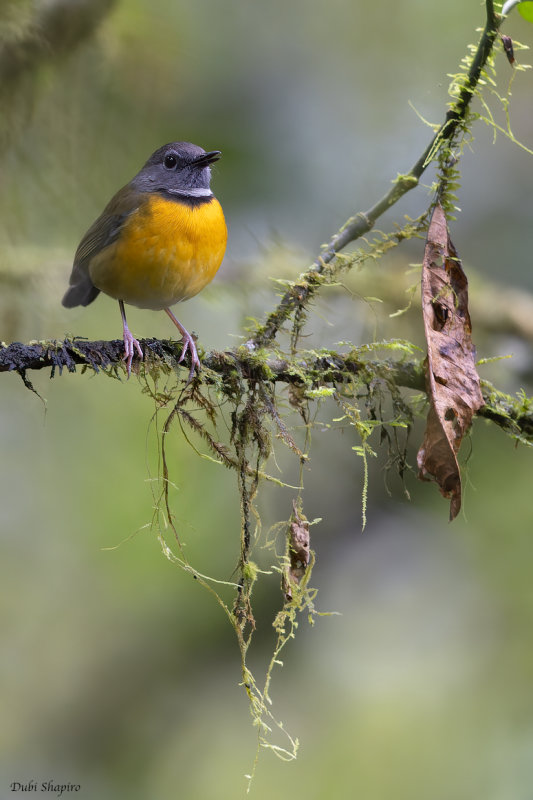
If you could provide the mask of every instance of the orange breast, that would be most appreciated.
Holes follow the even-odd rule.
[[[139,307],[159,310],[194,296],[212,280],[222,261],[226,247],[227,231],[221,206],[215,198],[192,208],[184,203],[152,195],[143,206],[126,220],[118,240],[101,251],[90,261],[89,274],[95,286],[114,298]]]

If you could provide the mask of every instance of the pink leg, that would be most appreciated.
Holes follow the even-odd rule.
[[[126,363],[128,378],[130,377],[132,360],[134,355],[134,350],[136,350],[140,358],[143,359],[143,353],[138,340],[134,338],[127,325],[126,317],[123,300],[118,300],[121,313],[123,325],[123,334],[125,353],[123,359]]]
[[[189,349],[191,356],[191,367],[187,383],[190,383],[193,377],[196,368],[200,371],[201,365],[197,352],[195,343],[193,338],[175,316],[169,308],[165,308],[164,310],[176,326],[182,335],[184,344],[181,355],[179,359],[179,363],[182,362],[187,352]]]

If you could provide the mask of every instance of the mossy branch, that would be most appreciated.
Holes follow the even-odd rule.
[[[195,577],[216,599],[228,617],[237,635],[241,656],[242,676],[259,736],[259,747],[269,747],[283,758],[295,758],[298,743],[289,736],[289,750],[270,744],[272,723],[286,733],[271,715],[269,692],[272,673],[284,645],[295,636],[298,614],[306,610],[311,623],[317,613],[313,603],[316,592],[309,585],[314,559],[309,540],[309,523],[302,509],[303,465],[307,463],[313,419],[309,409],[330,397],[343,414],[327,425],[341,425],[355,434],[352,451],[363,460],[362,516],[365,521],[368,481],[368,457],[376,455],[368,440],[377,429],[388,450],[387,470],[394,465],[401,479],[407,467],[407,444],[415,413],[424,405],[426,364],[416,347],[399,340],[348,347],[343,355],[334,349],[306,350],[299,346],[310,302],[325,283],[336,283],[341,272],[370,259],[378,259],[403,240],[422,235],[427,226],[429,211],[386,234],[378,234],[354,255],[339,255],[345,246],[372,230],[378,218],[417,183],[431,161],[439,162],[439,193],[451,191],[455,148],[468,126],[468,109],[493,48],[503,17],[495,14],[492,0],[486,0],[486,23],[476,52],[454,86],[452,101],[444,121],[410,171],[395,180],[389,192],[369,210],[350,217],[312,266],[286,288],[278,304],[240,347],[202,354],[202,371],[187,385],[191,357],[179,363],[182,345],[171,340],[141,339],[144,361],[134,360],[133,369],[156,404],[156,414],[165,407],[168,413],[160,438],[161,470],[159,486],[154,495],[154,523],[165,556]],[[236,582],[222,581],[203,575],[188,562],[175,526],[169,497],[170,477],[165,450],[175,421],[187,437],[189,431],[209,449],[217,462],[236,472],[241,503],[241,540]],[[252,559],[254,542],[258,540],[261,520],[254,502],[261,480],[274,480],[263,471],[278,438],[299,461],[300,473],[289,522],[283,524],[285,546],[273,569],[280,574],[284,604],[274,620],[277,641],[262,691],[247,667],[247,653],[255,626],[251,595],[261,569]],[[51,376],[82,369],[126,379],[122,340],[99,341],[72,338],[0,346],[0,372],[17,371],[27,388],[35,390],[27,376],[29,370],[50,369]],[[533,447],[533,400],[522,394],[512,397],[484,382],[482,386],[484,404],[476,415],[498,425],[508,436]],[[300,445],[278,404],[277,386],[286,387],[280,403],[289,404],[302,418],[305,441]],[[288,356],[272,346],[276,336],[294,313]],[[236,589],[234,604],[229,604],[217,591],[217,583]],[[222,414],[226,427],[220,442],[217,423],[222,399],[229,402]],[[180,555],[175,555],[165,538],[167,529],[175,534]],[[172,375],[163,392],[158,389],[158,377]],[[108,8],[113,0],[94,0],[101,9]],[[60,9],[62,0],[50,5]],[[491,307],[491,326],[496,315]]]
[[[234,350],[209,352],[202,357],[201,379],[212,384],[218,377],[231,382],[237,373],[240,379],[278,383],[295,384],[308,382],[315,385],[341,382],[367,368],[371,364],[387,366],[391,380],[395,380],[399,385],[419,390],[424,390],[424,367],[416,361],[400,361],[386,360],[382,362],[356,358],[353,354],[340,355],[334,351],[307,354],[300,350],[297,358],[291,359],[261,353],[250,353],[244,346]],[[28,370],[51,369],[51,377],[66,371],[75,372],[77,366],[90,368],[94,371],[113,371],[113,375],[126,374],[123,358],[124,345],[122,340],[92,341],[81,339],[66,339],[62,341],[50,340],[24,344],[17,342],[7,345],[0,343],[0,372],[14,371],[22,375]],[[149,372],[151,368],[182,369],[185,378],[190,368],[189,354],[180,365],[181,343],[172,340],[140,339],[140,344],[146,356],[142,368]],[[139,369],[139,361],[133,361],[133,372]]]
[[[344,355],[331,351],[299,351],[297,358],[287,358],[262,352],[250,353],[245,346],[229,351],[212,351],[204,355],[202,361],[204,368],[199,379],[208,385],[222,382],[230,386],[238,374],[240,380],[285,384],[311,390],[326,386],[337,386],[358,377],[367,376],[365,382],[380,379],[392,385],[425,393],[425,369],[423,360],[368,359],[360,355],[357,349]],[[114,376],[125,375],[122,340],[102,341],[90,341],[79,339],[27,343],[0,344],[0,372],[15,371],[32,387],[25,374],[29,370],[51,369],[51,377],[64,371],[75,372],[78,366],[106,372]],[[533,401],[529,401],[523,396],[514,397],[500,392],[488,383],[483,383],[484,406],[477,415],[491,421],[522,442],[533,445]],[[182,344],[171,340],[142,339],[140,342],[147,360],[140,367],[148,373],[164,368],[168,371],[182,369],[185,380],[191,364],[178,364]]]
[[[348,219],[342,227],[331,239],[313,265],[304,273],[296,284],[286,291],[276,309],[268,315],[263,325],[259,327],[250,339],[250,343],[257,347],[263,347],[273,340],[282,326],[294,310],[307,302],[312,296],[320,284],[319,277],[328,263],[350,243],[362,237],[373,228],[377,220],[407,192],[417,186],[420,178],[428,166],[437,156],[443,147],[447,147],[464,121],[483,69],[492,51],[503,17],[495,13],[493,0],[486,0],[486,22],[476,51],[458,97],[446,114],[445,119],[424,151],[409,172],[396,178],[389,192],[367,211],[357,213]]]

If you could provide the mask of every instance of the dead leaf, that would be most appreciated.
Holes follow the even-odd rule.
[[[425,333],[428,350],[426,366],[426,383],[430,404],[424,440],[417,456],[420,480],[436,480],[443,496],[450,499],[450,521],[456,517],[461,507],[461,482],[460,471],[456,456],[463,438],[471,425],[474,414],[484,404],[475,363],[475,349],[471,337],[471,324],[468,309],[468,283],[454,246],[450,239],[444,211],[438,203],[433,213],[427,236],[422,273],[422,303]]]
[[[500,36],[504,49],[506,55],[509,62],[512,66],[515,64],[514,50],[512,38],[509,36],[504,34],[500,34]]]
[[[288,601],[292,600],[292,591],[291,584],[299,584],[307,569],[310,559],[310,549],[309,522],[294,500],[293,503],[293,513],[289,526],[289,562],[284,579],[284,589],[286,598]]]

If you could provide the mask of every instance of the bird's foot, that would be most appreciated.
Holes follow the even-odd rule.
[[[131,367],[135,349],[136,350],[141,360],[143,359],[143,352],[137,339],[133,336],[128,327],[126,317],[123,300],[118,300],[121,314],[123,326],[124,355],[123,359],[126,363],[127,374],[129,379],[131,372]]]
[[[201,363],[198,356],[195,342],[193,338],[184,328],[182,332],[183,336],[183,347],[178,363],[181,363],[184,359],[188,351],[190,352],[191,360],[191,366],[186,386],[190,383],[193,378],[196,369],[200,370],[201,366]]]
[[[192,381],[196,369],[200,370],[201,366],[194,339],[188,332],[175,316],[169,308],[165,308],[164,310],[179,330],[183,338],[183,348],[178,363],[181,363],[189,350],[191,357],[191,366],[186,386]]]
[[[127,374],[129,379],[131,372],[131,366],[135,351],[137,352],[141,360],[143,359],[143,351],[137,339],[132,334],[126,326],[124,332],[124,355],[123,359],[126,363]]]

